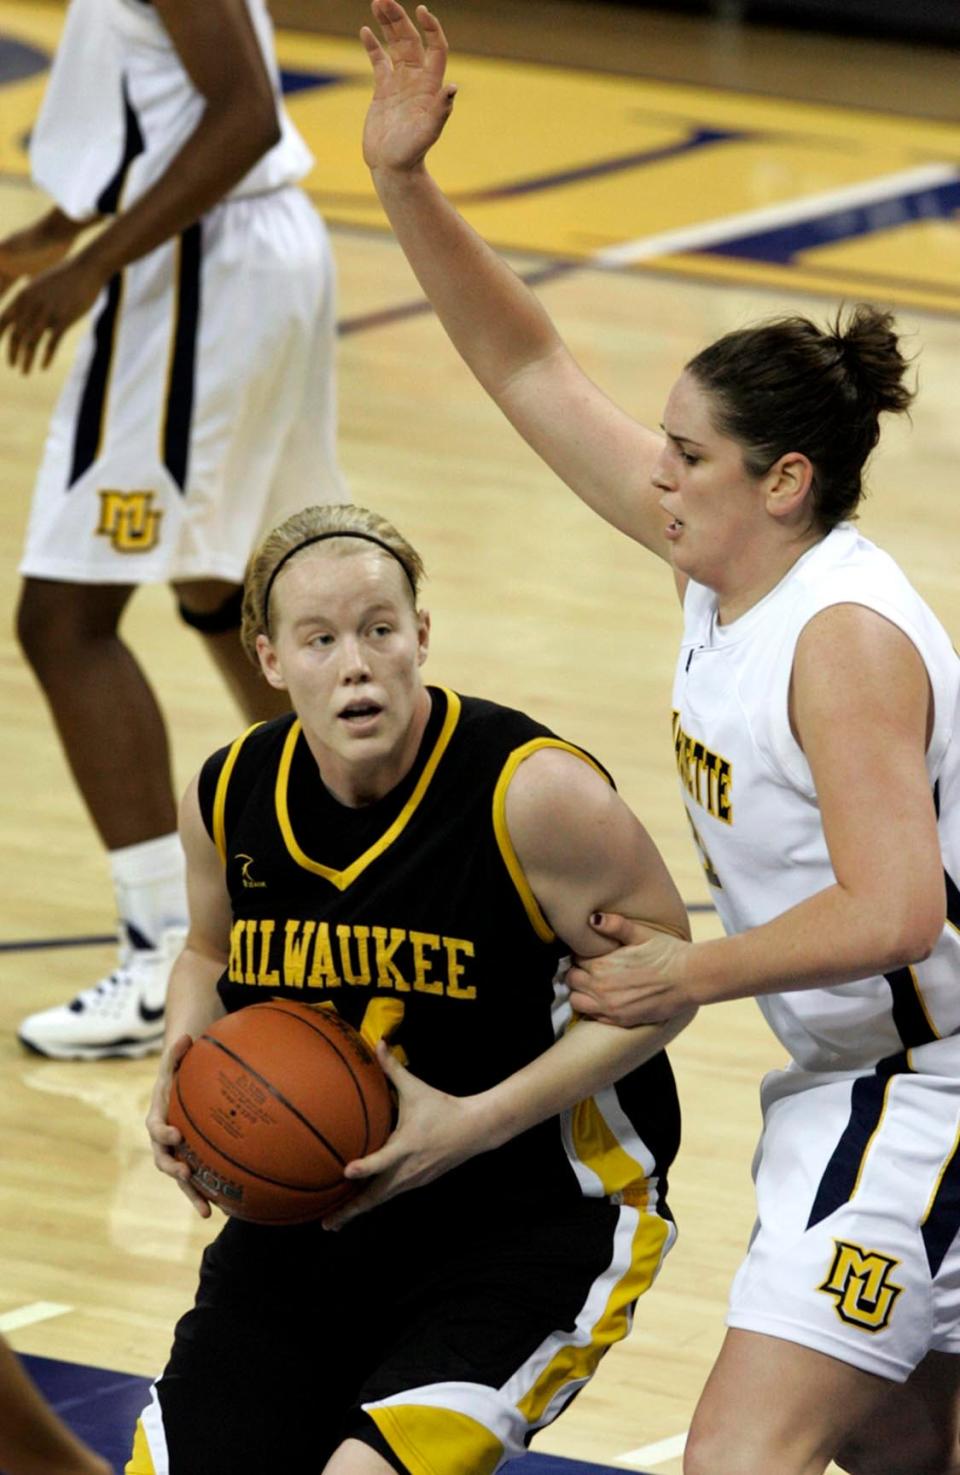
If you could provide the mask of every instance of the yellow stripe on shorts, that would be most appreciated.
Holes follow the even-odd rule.
[[[142,1422],[139,1418],[135,1430],[133,1449],[130,1459],[124,1467],[124,1475],[156,1475],[155,1467],[151,1455]]]
[[[469,1416],[458,1411],[426,1405],[400,1404],[387,1407],[368,1408],[367,1412],[391,1447],[408,1467],[412,1475],[492,1475],[505,1454],[503,1446],[486,1427]]]

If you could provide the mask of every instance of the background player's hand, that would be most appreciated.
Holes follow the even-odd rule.
[[[567,975],[572,1007],[580,1014],[605,1023],[626,1026],[661,1023],[694,1004],[684,979],[685,965],[691,944],[615,914],[607,913],[591,918],[591,924],[600,935],[621,945],[614,951],[591,959],[577,959]]]
[[[78,232],[84,228],[82,224],[71,219],[55,208],[26,227],[7,236],[0,241],[0,297],[4,296],[14,282],[23,277],[32,277],[57,265],[67,253]]]
[[[423,36],[397,0],[372,0],[372,13],[383,35],[383,45],[370,27],[362,27],[361,37],[374,71],[374,91],[364,127],[363,144],[364,159],[371,170],[384,169],[409,170],[418,165],[440,135],[452,109],[456,87],[444,82],[448,46],[439,21],[421,4],[415,11]]]
[[[321,1221],[325,1229],[338,1229],[353,1218],[400,1193],[427,1184],[487,1147],[473,1107],[474,1097],[453,1097],[426,1084],[400,1064],[381,1040],[377,1048],[377,1058],[398,1093],[398,1120],[395,1130],[380,1150],[347,1165],[344,1176],[353,1180],[374,1179],[369,1188]]]
[[[47,369],[66,330],[92,307],[103,285],[102,273],[85,251],[71,260],[42,273],[20,291],[7,305],[0,316],[0,341],[6,336],[7,363],[29,374],[39,351],[41,367]]]
[[[189,1035],[182,1035],[166,1048],[160,1058],[158,1073],[146,1119],[146,1126],[150,1138],[155,1166],[164,1174],[173,1178],[201,1217],[208,1218],[212,1212],[210,1203],[191,1186],[189,1166],[175,1156],[175,1150],[182,1140],[181,1133],[167,1122],[170,1093],[175,1072],[193,1042]]]

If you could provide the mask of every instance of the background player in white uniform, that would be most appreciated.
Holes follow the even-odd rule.
[[[758,1167],[759,1228],[734,1289],[728,1337],[697,1411],[684,1460],[689,1475],[818,1475],[833,1456],[850,1469],[896,1475],[959,1470],[960,1141],[960,1025],[958,761],[951,743],[960,679],[948,638],[893,563],[849,527],[881,412],[906,410],[905,367],[889,317],[862,307],[831,333],[798,318],[727,336],[688,365],[667,401],[664,438],[623,414],[581,372],[535,299],[454,211],[422,166],[452,107],[454,89],[444,82],[446,47],[438,22],[420,6],[423,40],[396,0],[373,0],[388,49],[364,30],[376,85],[365,133],[365,155],[398,238],[456,347],[517,428],[582,498],[614,525],[673,563],[688,619],[677,679],[675,733],[683,790],[729,938],[691,945],[649,936],[617,917],[600,918],[598,931],[628,946],[571,974],[576,1008],[623,1023],[664,1019],[678,1006],[756,994],[796,1063],[765,1084],[765,1130]]]
[[[8,360],[24,372],[49,361],[65,329],[93,306],[97,311],[52,419],[35,495],[21,570],[25,578],[18,616],[19,640],[44,690],[77,784],[110,856],[121,926],[120,967],[68,1005],[29,1017],[20,1036],[33,1049],[56,1056],[138,1055],[160,1046],[165,981],[187,917],[165,726],[156,699],[117,627],[136,584],[169,580],[185,620],[198,629],[233,693],[249,717],[271,716],[277,701],[246,663],[239,644],[240,589],[247,557],[262,529],[305,502],[345,498],[335,455],[333,270],[325,227],[296,183],[310,168],[310,155],[284,112],[265,0],[72,0],[31,146],[33,175],[55,204],[37,223],[0,243],[0,287],[34,276],[0,315]],[[67,260],[61,260],[84,226],[112,214],[111,223]]]

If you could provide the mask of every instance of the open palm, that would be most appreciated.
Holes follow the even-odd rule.
[[[423,35],[397,0],[373,0],[371,10],[383,36],[382,43],[368,26],[362,27],[361,36],[374,72],[374,92],[365,123],[363,142],[364,160],[370,169],[409,169],[418,164],[441,133],[452,108],[456,88],[444,82],[448,46],[440,24],[422,4],[415,13]]]

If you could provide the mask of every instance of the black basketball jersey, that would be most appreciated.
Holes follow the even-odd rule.
[[[416,1076],[458,1097],[488,1089],[548,1049],[571,1018],[562,976],[567,951],[535,901],[511,843],[505,820],[506,789],[518,765],[532,751],[545,746],[568,749],[609,777],[593,759],[518,711],[431,687],[432,710],[415,763],[403,781],[379,801],[357,809],[343,805],[326,790],[297,718],[291,715],[257,726],[209,759],[200,775],[200,808],[224,862],[233,912],[229,965],[218,987],[228,1012],[273,996],[332,1006],[371,1041],[384,1035]],[[646,1205],[654,1194],[663,1213],[664,1174],[679,1140],[678,1110],[670,1067],[662,1054],[612,1089],[453,1171],[432,1187],[444,1193],[492,1193],[511,1199],[617,1194]]]

